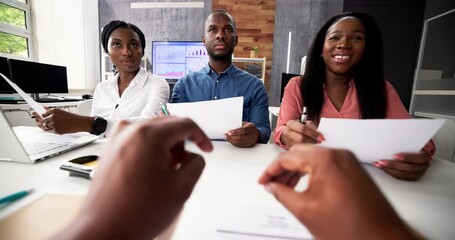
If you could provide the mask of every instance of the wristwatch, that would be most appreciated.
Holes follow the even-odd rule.
[[[107,121],[103,118],[98,116],[95,116],[93,123],[92,132],[91,130],[90,134],[99,135],[105,132],[106,130],[107,125]]]

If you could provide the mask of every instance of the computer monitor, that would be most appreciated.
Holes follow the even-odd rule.
[[[0,57],[0,72],[8,78],[11,79],[10,74],[9,66],[8,63],[8,59],[4,57]],[[14,91],[12,87],[2,78],[0,78],[0,94],[9,94],[14,93]]]
[[[12,80],[14,82],[26,93],[31,93],[35,98],[39,98],[39,93],[68,93],[67,74],[66,67],[62,66],[19,60],[13,59],[8,59],[9,62]]]
[[[208,60],[208,55],[205,46],[199,41],[152,41],[152,73],[162,76],[168,80],[178,80],[187,73],[197,71],[204,67]]]

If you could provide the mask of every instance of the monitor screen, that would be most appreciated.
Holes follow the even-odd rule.
[[[162,76],[169,80],[178,80],[187,73],[197,71],[204,67],[208,60],[208,55],[205,46],[199,41],[152,41],[152,73]]]
[[[8,64],[8,59],[4,57],[0,57],[0,72],[8,78],[11,79],[10,74],[10,72]],[[14,93],[14,91],[10,85],[2,78],[0,78],[0,93],[3,94],[9,94]]]
[[[34,62],[25,61],[13,59],[9,59],[12,81],[16,83],[24,92],[29,93],[68,93],[67,76],[66,67],[62,66],[46,64]]]

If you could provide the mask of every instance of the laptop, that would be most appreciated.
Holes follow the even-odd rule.
[[[98,139],[100,137],[85,133],[64,134],[62,135],[44,131],[37,127],[21,126],[13,127],[12,128],[2,110],[0,112],[0,131],[2,139],[0,143],[0,161],[4,161],[28,163],[35,163],[54,156],[70,151],[88,144]]]

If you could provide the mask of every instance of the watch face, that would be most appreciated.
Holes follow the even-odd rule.
[[[101,135],[99,134],[106,132],[107,122],[104,118],[100,117],[95,117],[94,122],[94,124],[92,134]]]
[[[97,118],[97,130],[105,132],[104,131],[106,130],[107,122],[105,119],[101,118]]]

